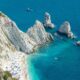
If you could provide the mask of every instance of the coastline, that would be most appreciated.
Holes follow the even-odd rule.
[[[31,56],[29,54],[26,60],[27,68],[26,67],[27,71],[27,80],[36,80],[40,80],[37,74],[36,73],[35,69],[34,68],[34,67],[30,61],[31,60]],[[33,78],[34,76],[34,79]]]
[[[2,63],[0,65],[0,66],[3,70],[8,71],[12,74],[12,76],[18,79],[19,80],[26,80],[28,76],[28,79],[32,77],[29,77],[28,72],[29,74],[28,69],[28,65],[29,63],[26,64],[26,58],[28,58],[28,54],[32,54],[30,53],[36,50],[34,49],[37,48],[43,44],[46,44],[46,42],[49,42],[53,40],[53,36],[50,33],[46,32],[46,31],[42,23],[43,22],[41,22],[38,20],[36,20],[34,25],[32,26],[34,27],[29,28],[27,32],[26,33],[20,30],[14,21],[12,20],[6,15],[2,12],[0,12],[0,36],[1,34],[0,42],[1,46],[0,44],[0,50],[1,48],[0,53],[1,51],[2,58],[0,58],[0,60]],[[7,59],[6,59],[2,57],[7,56]],[[5,64],[3,64],[4,61]]]
[[[51,22],[50,15],[46,17],[50,18],[48,19],[50,20],[46,20],[46,25],[45,27],[44,27],[43,23],[38,20],[36,20],[34,25],[30,28],[28,30],[26,33],[20,30],[14,21],[13,21],[7,16],[3,13],[1,11],[0,16],[1,23],[0,26],[1,26],[0,29],[1,33],[0,31],[1,39],[0,37],[1,41],[0,41],[2,52],[1,51],[2,55],[4,50],[4,54],[7,55],[9,60],[7,61],[3,59],[2,61],[5,63],[5,61],[6,63],[7,64],[4,64],[2,63],[2,68],[5,70],[10,71],[13,76],[14,77],[15,77],[19,80],[32,80],[32,78],[30,74],[31,74],[31,72],[34,74],[35,78],[35,80],[38,80],[39,79],[34,70],[34,66],[32,66],[32,65],[29,61],[28,63],[29,55],[27,54],[31,54],[31,52],[35,51],[35,48],[38,48],[42,46],[42,45],[48,43],[46,42],[50,42],[54,40],[54,37],[58,38],[59,40],[61,38],[62,39],[60,34],[55,35],[53,38],[53,35],[45,30],[45,28],[46,26],[46,28],[50,25],[52,29],[52,24]],[[68,22],[64,22],[60,27],[59,31],[61,32],[59,33],[63,33],[67,35],[69,37],[66,37],[71,39],[74,38],[74,35],[71,29],[70,23]],[[60,38],[59,37],[57,36],[60,36]],[[57,59],[59,58],[54,58]],[[28,71],[31,70],[33,71]],[[5,46],[5,50],[4,48]]]

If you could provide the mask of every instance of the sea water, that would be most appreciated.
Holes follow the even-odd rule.
[[[61,40],[59,39],[55,39],[54,41],[45,45],[44,45],[31,55],[28,58],[28,62],[29,70],[28,68],[30,79],[31,80],[80,80],[80,47],[74,45],[75,40],[65,39]],[[13,20],[14,20],[22,31],[26,32],[28,28],[32,26],[34,23],[36,19],[37,19],[43,22],[44,20],[44,14],[46,11],[50,13],[52,17],[52,21],[56,26],[57,29],[63,22],[67,20],[68,21],[71,23],[71,27],[74,34],[80,38],[80,1],[78,0],[0,0],[0,10],[2,11],[7,15]],[[30,12],[26,12],[27,8],[31,8],[33,10]],[[53,35],[53,30],[50,30],[52,33]]]

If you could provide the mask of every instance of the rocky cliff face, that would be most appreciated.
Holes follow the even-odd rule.
[[[44,27],[42,23],[40,21],[36,20],[34,25],[32,26],[34,27],[29,28],[27,32],[27,33],[30,37],[31,38],[39,45],[40,44],[44,44],[42,43],[48,42],[52,40],[53,40],[53,36],[49,33],[46,32]]]
[[[0,26],[0,52],[1,54],[4,49],[8,51],[10,50],[15,51],[16,50],[14,46],[9,40],[2,28],[1,23]]]
[[[6,28],[9,23],[5,21],[10,21],[10,19],[6,17],[7,16],[2,13],[0,13],[0,69],[1,67],[4,71],[8,71],[13,75],[11,76],[15,77],[20,80],[26,80],[27,77],[26,74],[25,70],[24,70],[26,66],[25,62],[26,56],[25,54],[18,51],[17,50],[15,47],[15,45],[13,45],[11,40],[10,40],[8,35],[7,35],[5,30],[8,30]],[[21,66],[22,64],[23,66],[24,67]]]
[[[10,41],[15,47],[18,51],[23,51],[21,52],[29,53],[33,51],[36,45],[37,47],[37,44],[40,44],[51,40],[52,38],[51,34],[46,32],[42,23],[38,21],[36,21],[36,22],[33,27],[34,28],[30,28],[27,32],[27,34],[23,32],[20,30],[19,29],[15,23],[15,22],[10,19],[4,14],[2,13],[0,17],[0,23],[1,29],[2,29],[4,33]]]
[[[27,34],[19,30],[16,24],[14,23],[16,22],[11,21],[8,17],[4,15],[4,18],[2,15],[1,20],[1,26],[4,32],[8,38],[13,44],[17,50],[27,53],[31,52],[32,50],[33,52],[33,49],[36,44],[37,43],[33,42]]]
[[[29,53],[34,51],[35,47],[36,47],[40,44],[42,44],[48,41],[54,40],[53,39],[51,34],[46,32],[44,28],[42,23],[38,21],[37,20],[33,27],[30,28],[27,32],[28,33],[25,33],[20,30],[19,29],[15,23],[15,22],[11,20],[11,19],[1,12],[0,13],[0,68],[1,68],[5,71],[10,71],[10,73],[11,73],[13,77],[15,77],[20,80],[27,80],[26,71],[26,59],[27,55],[24,53]]]

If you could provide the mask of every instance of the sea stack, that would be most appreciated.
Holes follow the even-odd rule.
[[[55,26],[51,21],[51,15],[47,12],[45,12],[44,25],[46,27],[50,28],[54,28]]]
[[[34,26],[28,29],[27,34],[28,34],[31,39],[32,37],[32,40],[36,42],[38,44],[42,44],[46,42],[48,42],[54,39],[53,38],[53,37],[50,33],[46,32],[46,31],[42,23],[38,20],[36,20],[34,25],[32,25]]]
[[[76,45],[80,46],[80,41],[78,41],[77,40]]]
[[[65,21],[60,27],[58,31],[60,33],[65,35],[69,38],[74,38],[73,32],[71,31],[71,27],[69,22],[67,21]]]

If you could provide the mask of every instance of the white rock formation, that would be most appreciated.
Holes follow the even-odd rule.
[[[53,36],[49,33],[46,32],[44,27],[42,23],[40,21],[36,20],[35,25],[34,23],[33,27],[29,28],[27,32],[27,33],[30,37],[31,38],[38,44],[42,44],[49,41],[53,40]]]
[[[80,41],[78,41],[77,40],[76,45],[80,46]]]
[[[27,55],[24,53],[29,53],[33,51],[34,51],[35,47],[39,45],[37,44],[42,44],[48,41],[52,40],[52,36],[51,34],[46,32],[44,28],[42,23],[38,21],[37,20],[34,26],[35,27],[30,28],[27,33],[25,33],[18,29],[18,28],[14,21],[11,20],[11,19],[1,12],[0,13],[0,68],[4,69],[2,70],[10,71],[12,73],[13,77],[15,77],[19,79],[20,80],[28,80],[27,77],[28,73],[27,75],[26,68],[26,59]]]
[[[26,55],[25,54],[20,52],[16,50],[15,46],[12,44],[7,35],[4,31],[5,30],[1,27],[4,27],[4,23],[6,26],[7,24],[4,20],[5,16],[2,14],[4,13],[0,13],[0,68],[1,68],[5,71],[10,71],[14,77],[18,78],[20,80],[26,80],[27,79],[27,75],[24,69],[26,68],[26,63],[25,65],[26,61],[25,63]]]
[[[70,38],[74,38],[74,36],[71,30],[71,27],[69,22],[67,21],[66,21],[60,26],[59,31],[59,32],[65,34]]]
[[[7,16],[3,14],[4,16],[3,18],[1,15],[1,26],[4,32],[11,42],[13,43],[17,50],[27,53],[32,52],[34,50],[34,46],[36,46],[36,43],[32,41],[30,37],[25,33],[19,30],[16,24],[14,23],[16,22],[14,22],[7,17]]]
[[[45,27],[54,28],[55,26],[51,21],[51,15],[47,12],[45,12],[45,16],[44,25]]]

